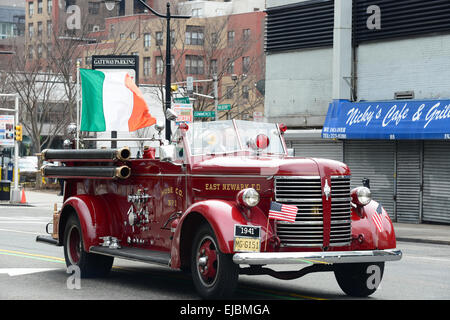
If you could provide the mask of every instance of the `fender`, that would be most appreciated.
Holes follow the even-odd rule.
[[[257,207],[250,209],[250,219],[242,212],[246,209],[241,209],[237,203],[233,201],[217,200],[204,200],[196,203],[189,207],[182,216],[175,231],[172,243],[171,256],[172,257],[171,264],[171,268],[180,268],[182,257],[186,252],[181,252],[184,250],[189,250],[188,255],[190,254],[191,244],[181,243],[181,238],[185,239],[186,233],[194,233],[186,236],[192,240],[195,233],[195,229],[190,232],[189,223],[186,222],[194,218],[197,222],[200,219],[209,223],[215,233],[218,243],[220,251],[224,253],[233,253],[234,239],[234,224],[244,225],[261,226],[261,238],[262,240],[261,247],[264,247],[264,240],[271,238],[274,233],[270,225],[268,230],[266,229],[267,223],[267,216]]]
[[[65,224],[69,215],[74,212],[77,214],[81,227],[83,240],[84,250],[88,252],[90,247],[95,246],[99,244],[99,237],[116,234],[115,230],[114,215],[110,213],[112,212],[107,200],[100,196],[79,195],[68,198],[63,205],[59,222],[59,241],[62,246],[63,244]]]
[[[384,208],[377,202],[372,200],[369,204],[365,206],[361,209],[362,217],[358,216],[356,209],[352,208],[352,236],[354,240],[352,242],[352,250],[363,250],[386,249],[392,249],[396,248],[396,241],[394,228],[392,222]],[[382,228],[380,232],[372,218],[375,214],[380,217]],[[358,237],[362,238],[362,242],[357,240]]]

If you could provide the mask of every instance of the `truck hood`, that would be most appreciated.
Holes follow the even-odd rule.
[[[350,170],[344,163],[328,159],[314,158],[270,157],[244,157],[235,156],[231,157],[215,157],[197,162],[192,165],[192,174],[221,175],[246,175],[269,176],[313,176],[350,175]]]

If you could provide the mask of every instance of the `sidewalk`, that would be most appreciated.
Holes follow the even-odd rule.
[[[396,223],[394,221],[394,229],[396,233],[397,241],[401,241],[438,244],[450,245],[450,225],[418,224]],[[57,203],[59,210],[62,205],[63,197],[57,195],[59,191],[36,192],[38,191],[25,190],[25,194],[27,202],[26,204],[11,204],[7,201],[0,201],[0,211],[2,206],[21,205],[36,207],[42,207],[49,208],[49,210],[53,210],[54,204]]]

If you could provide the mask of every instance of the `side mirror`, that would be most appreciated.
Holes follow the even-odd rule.
[[[289,158],[290,157],[295,157],[295,149],[291,148],[288,148],[287,150]]]
[[[172,121],[176,120],[178,117],[177,113],[173,110],[171,109],[167,109],[165,115],[167,120]]]
[[[162,147],[161,145],[159,151],[160,161],[167,162],[173,162],[176,158],[176,149],[175,145],[163,145]]]

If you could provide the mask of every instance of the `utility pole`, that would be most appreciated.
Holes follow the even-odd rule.
[[[213,76],[214,92],[214,96],[215,114],[215,119],[217,122],[218,118],[218,79],[217,74],[214,74]]]

